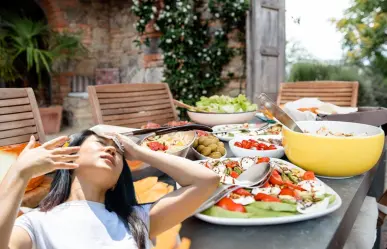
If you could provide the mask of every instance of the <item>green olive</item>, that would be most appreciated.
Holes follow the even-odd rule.
[[[200,154],[202,150],[203,149],[206,147],[204,145],[198,145],[198,147],[196,149]]]
[[[217,147],[216,152],[220,152],[222,156],[224,156],[226,152],[225,148],[223,147]]]
[[[208,146],[211,144],[213,144],[213,140],[211,139],[206,139],[205,141],[204,139],[203,145],[207,147]]]
[[[216,159],[223,157],[221,156],[223,155],[219,152],[214,152],[210,154],[209,157]]]
[[[207,156],[211,154],[211,148],[207,147],[206,147],[202,149],[201,152],[202,155]]]
[[[198,140],[199,144],[200,145],[204,144],[203,143],[207,138],[208,137],[202,136],[201,137],[200,136]]]
[[[220,141],[217,137],[213,137],[213,141],[214,139],[216,144],[217,143]]]
[[[218,147],[223,147],[224,149],[224,143],[220,142],[217,142]]]
[[[215,144],[211,144],[207,147],[211,148],[211,152],[215,152],[216,151],[218,146]]]

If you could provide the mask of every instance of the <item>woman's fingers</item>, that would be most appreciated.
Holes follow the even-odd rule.
[[[72,162],[78,159],[80,157],[77,155],[52,155],[51,158],[53,161],[58,162]]]
[[[27,151],[33,148],[34,148],[36,141],[35,137],[32,134],[30,138],[30,139],[27,145],[26,146],[20,154],[19,156],[21,156]]]
[[[56,138],[45,143],[41,146],[44,147],[46,149],[51,150],[61,146],[67,142],[69,138],[66,136],[62,136],[57,138]]]
[[[78,147],[73,147],[57,148],[52,151],[53,156],[54,155],[66,155],[76,153],[80,150],[80,147],[76,146]]]
[[[79,167],[79,165],[75,163],[58,162],[55,162],[54,165],[55,169],[75,169]]]
[[[28,144],[26,145],[25,150],[28,150],[34,148],[36,140],[34,136],[35,135],[31,135],[30,139]]]

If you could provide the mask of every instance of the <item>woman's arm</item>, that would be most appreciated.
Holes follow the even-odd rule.
[[[46,143],[37,148],[34,148],[35,140],[32,136],[29,143],[20,155],[14,165],[13,164],[0,184],[0,205],[1,209],[0,216],[0,248],[23,249],[32,248],[32,242],[27,232],[22,229],[17,227],[13,228],[21,203],[24,192],[29,180],[34,176],[42,175],[54,170],[63,168],[68,169],[75,169],[78,165],[69,162],[75,160],[78,156],[69,154],[76,153],[79,149],[78,147],[68,148],[56,148],[62,145],[67,141],[67,137],[61,137]]]
[[[32,248],[32,244],[31,240],[26,232],[27,236],[23,236],[21,231],[18,232],[20,236],[13,236],[14,238],[12,244],[9,244],[11,234],[14,224],[16,218],[19,210],[24,191],[28,183],[28,179],[21,177],[14,167],[10,169],[1,183],[0,188],[0,205],[2,210],[0,213],[0,248],[8,248],[8,244],[12,248],[18,248],[23,249]]]
[[[194,212],[204,201],[208,199],[218,186],[219,178],[217,174],[205,167],[201,166],[194,162],[184,158],[153,151],[149,150],[137,145],[131,140],[126,137],[121,136],[117,134],[117,136],[125,148],[125,156],[129,159],[133,158],[147,163],[164,172],[183,187],[167,195],[152,206],[150,214],[150,237],[152,238],[174,226],[181,222],[194,213]]]
[[[219,183],[219,176],[211,170],[185,158],[184,158],[140,148],[138,154],[139,160],[143,161],[164,172],[183,187],[167,195],[154,204],[150,213],[150,238],[154,238],[159,234],[178,224],[193,214],[196,209],[199,208],[202,203],[209,198],[216,189]]]

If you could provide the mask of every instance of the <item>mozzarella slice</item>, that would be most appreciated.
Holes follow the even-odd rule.
[[[255,188],[252,190],[252,194],[257,195],[255,194],[262,193],[270,195],[273,195],[278,196],[281,191],[281,189],[279,187],[275,186],[274,187],[260,188]]]
[[[246,170],[251,167],[251,166],[255,164],[255,161],[251,158],[247,157],[243,157],[245,158],[242,158],[241,163],[241,167],[245,170]]]
[[[308,202],[301,202],[297,203],[297,211],[300,213],[304,214],[316,212],[325,210],[328,208],[329,204],[329,198],[326,198],[321,201],[316,203]]]
[[[280,195],[278,196],[280,200],[283,200],[288,201],[294,203],[292,202],[296,203],[297,200],[293,196],[287,195]]]
[[[312,193],[313,196],[317,198],[322,198],[325,196],[326,190],[325,186],[323,183],[316,180],[305,180],[298,183],[298,185],[307,191]]]
[[[240,196],[240,197],[236,199],[232,199],[233,201],[234,202],[238,204],[247,205],[252,203],[256,201],[255,200],[252,196]]]

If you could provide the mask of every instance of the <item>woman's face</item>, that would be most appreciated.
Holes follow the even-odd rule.
[[[92,181],[102,187],[108,189],[112,188],[117,182],[123,168],[123,156],[112,140],[94,135],[88,137],[80,147],[79,156],[78,160],[75,162],[79,164],[79,168],[75,170],[75,175],[83,178]]]

